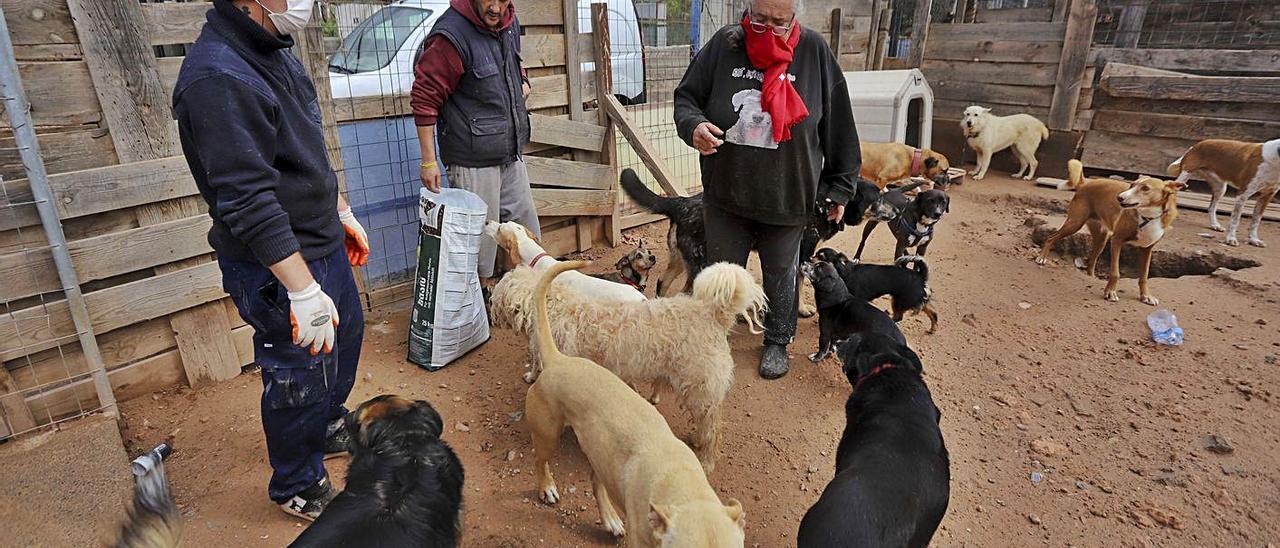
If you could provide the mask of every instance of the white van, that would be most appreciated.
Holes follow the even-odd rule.
[[[435,22],[449,6],[448,0],[398,0],[384,7],[359,24],[342,42],[340,49],[329,58],[329,66],[332,95],[336,99],[407,95],[412,88],[416,61],[425,48],[425,40]],[[614,94],[625,104],[645,102],[644,58],[637,15],[632,0],[608,0]],[[590,0],[579,0],[579,27],[583,33],[591,31]],[[584,72],[593,70],[593,62],[582,64]]]

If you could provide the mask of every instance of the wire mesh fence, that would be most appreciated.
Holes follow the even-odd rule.
[[[1106,46],[1169,49],[1268,49],[1280,47],[1280,0],[1098,0],[1099,13],[1095,29],[1094,44]]]

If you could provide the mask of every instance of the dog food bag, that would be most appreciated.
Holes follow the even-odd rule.
[[[439,195],[424,188],[420,191],[420,227],[413,304],[409,325],[408,361],[432,371],[438,370],[489,339],[489,324],[477,272],[480,241],[486,220],[487,206],[479,196],[466,190],[446,188]]]

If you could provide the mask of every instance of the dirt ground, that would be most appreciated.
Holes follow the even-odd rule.
[[[901,327],[923,360],[951,458],[952,492],[949,510],[933,543],[939,546],[1156,546],[1266,546],[1280,543],[1280,394],[1280,268],[1280,224],[1266,223],[1263,234],[1272,248],[1229,248],[1209,238],[1205,213],[1184,212],[1159,248],[1193,258],[1235,257],[1255,260],[1263,266],[1228,275],[1152,279],[1153,293],[1176,314],[1187,335],[1182,347],[1159,347],[1150,341],[1144,317],[1154,309],[1136,300],[1136,280],[1122,280],[1120,303],[1102,301],[1103,279],[1088,279],[1067,257],[1042,268],[1034,264],[1028,217],[1045,216],[1054,228],[1069,194],[998,176],[952,188],[952,206],[928,255],[941,332],[928,336],[923,317],[905,319]],[[351,404],[388,392],[430,400],[446,418],[446,438],[467,466],[464,541],[474,547],[621,545],[598,526],[586,463],[570,434],[555,469],[564,499],[554,508],[536,501],[529,436],[521,416],[526,385],[519,379],[527,366],[525,339],[500,329],[486,345],[438,373],[426,373],[405,361],[407,309],[398,307],[369,314],[364,357]],[[845,425],[842,407],[851,390],[833,360],[814,366],[803,357],[817,345],[817,322],[803,319],[792,352],[792,373],[778,381],[763,381],[756,373],[759,339],[744,332],[731,337],[738,369],[726,406],[723,452],[710,482],[722,497],[736,497],[745,503],[748,546],[792,546],[799,520],[833,475],[835,448]],[[181,390],[123,404],[130,455],[138,454],[173,434],[176,450],[168,471],[186,519],[188,546],[283,546],[304,526],[280,513],[264,495],[269,471],[259,420],[260,377],[248,374],[209,390]],[[891,237],[882,229],[872,237],[867,260],[886,263],[892,256]],[[689,417],[665,401],[661,408],[679,435],[690,432]],[[627,235],[661,243],[665,222]],[[832,245],[852,251],[858,230],[842,233]],[[603,253],[598,265],[611,265],[627,248]],[[328,464],[340,484],[346,462],[338,458]]]

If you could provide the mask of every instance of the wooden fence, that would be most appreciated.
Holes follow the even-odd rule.
[[[8,23],[54,193],[95,332],[118,401],[181,384],[194,386],[233,377],[252,360],[251,333],[222,291],[220,274],[205,237],[210,221],[180,152],[169,100],[182,57],[156,57],[152,46],[190,43],[198,36],[210,3],[141,3],[137,0],[0,0]],[[554,254],[580,249],[616,234],[612,134],[601,115],[582,108],[594,95],[595,81],[578,67],[593,54],[590,36],[574,40],[577,18],[564,19],[565,8],[577,9],[574,0],[525,0],[520,10],[530,35],[525,40],[526,63],[534,82],[532,151],[544,155],[527,159],[549,248]],[[96,400],[65,301],[53,273],[52,258],[31,199],[10,130],[0,132],[0,175],[8,214],[0,222],[0,302],[6,306],[0,318],[0,416],[18,432],[94,407]],[[337,122],[407,113],[407,98],[352,103],[350,110],[331,109],[325,56],[318,26],[299,37],[297,51],[317,81],[330,153],[343,185],[342,158]],[[371,302],[387,302],[401,287],[368,296]]]

